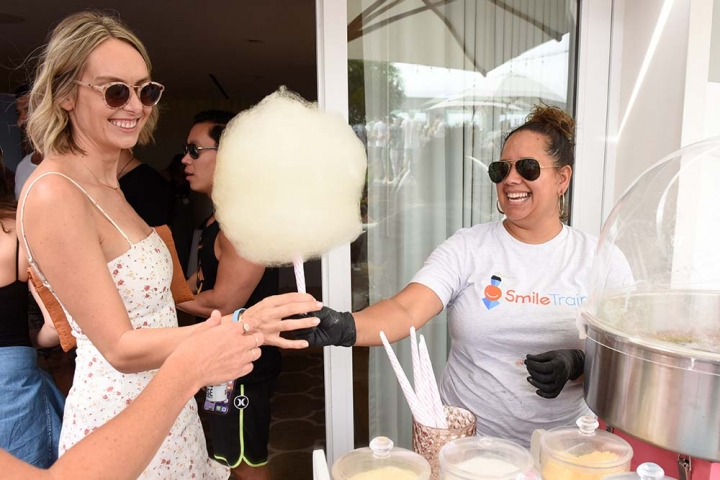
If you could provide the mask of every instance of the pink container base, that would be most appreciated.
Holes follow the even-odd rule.
[[[632,446],[634,454],[631,463],[631,470],[635,471],[638,465],[647,462],[652,462],[657,464],[665,470],[665,475],[674,478],[680,478],[678,467],[678,454],[652,445],[637,439],[617,429],[613,429],[613,433],[624,439]],[[711,462],[706,460],[691,458],[691,475],[687,480],[720,480],[720,463]],[[606,424],[600,419],[600,428],[606,429]]]

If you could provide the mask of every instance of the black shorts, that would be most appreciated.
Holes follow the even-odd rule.
[[[275,386],[275,379],[257,383],[242,384],[240,379],[236,379],[228,413],[223,415],[209,412],[208,421],[211,432],[214,458],[232,468],[239,466],[243,462],[255,467],[265,465],[268,460],[268,445],[271,416],[270,400]]]

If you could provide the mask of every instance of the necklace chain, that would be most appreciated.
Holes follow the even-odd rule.
[[[119,185],[117,186],[113,186],[105,182],[104,182],[81,160],[79,160],[80,162],[83,166],[101,185],[106,187],[117,191],[119,189]]]
[[[129,165],[135,158],[133,155],[125,164],[119,172],[117,176],[119,180],[125,170]]]

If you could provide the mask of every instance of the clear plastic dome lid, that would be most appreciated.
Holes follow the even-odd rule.
[[[559,427],[548,431],[541,436],[540,440],[541,458],[551,457],[554,461],[574,466],[579,466],[585,469],[596,469],[611,472],[615,471],[619,467],[627,464],[629,469],[629,464],[633,454],[632,447],[625,440],[611,433],[598,429],[599,424],[595,415],[586,415],[577,420],[577,427]],[[540,462],[545,463],[545,459]]]
[[[720,359],[720,244],[720,137],[686,147],[660,161],[644,172],[620,197],[607,219],[601,233],[592,271],[590,296],[579,317],[581,334],[589,324],[641,343],[679,354]]]
[[[533,460],[528,450],[513,442],[497,438],[473,436],[457,439],[443,446],[439,454],[439,462],[442,479],[464,480],[469,479],[491,480],[524,478],[519,475],[530,473],[533,468]]]
[[[421,456],[409,450],[401,448],[394,448],[393,441],[386,437],[380,436],[374,438],[367,447],[354,450],[346,454],[336,461],[332,468],[332,476],[334,480],[382,480],[386,479],[401,480],[426,480],[430,478],[431,468],[428,462]]]
[[[665,475],[664,470],[658,465],[654,463],[648,462],[638,466],[636,472],[632,472],[610,475],[604,478],[608,480],[676,480]]]

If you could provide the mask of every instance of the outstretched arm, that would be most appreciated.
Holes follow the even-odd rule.
[[[260,357],[260,349],[255,347],[255,338],[245,334],[240,324],[222,324],[219,312],[214,312],[211,318],[199,326],[168,358],[152,380],[136,399],[124,411],[71,448],[48,470],[40,470],[25,463],[0,449],[0,465],[4,478],[23,480],[29,478],[44,480],[76,478],[104,478],[110,471],[115,479],[136,479],[152,459],[187,401],[204,385],[219,384],[248,374],[252,369],[252,362]],[[262,343],[264,337],[256,332],[257,339]]]
[[[400,292],[391,298],[377,303],[359,312],[353,314],[356,320],[357,336],[356,346],[376,346],[382,344],[380,339],[379,332],[384,331],[390,343],[406,338],[409,334],[411,325],[419,329],[443,310],[442,302],[432,289],[418,283],[411,283]]]
[[[307,340],[310,346],[326,346],[330,345],[341,346],[372,346],[381,345],[379,332],[384,331],[391,343],[408,337],[411,325],[418,329],[443,310],[442,300],[429,288],[419,283],[411,283],[394,297],[379,302],[359,312],[353,313],[336,311],[326,307],[319,311],[309,313],[321,319],[317,327],[294,332],[297,338]]]

